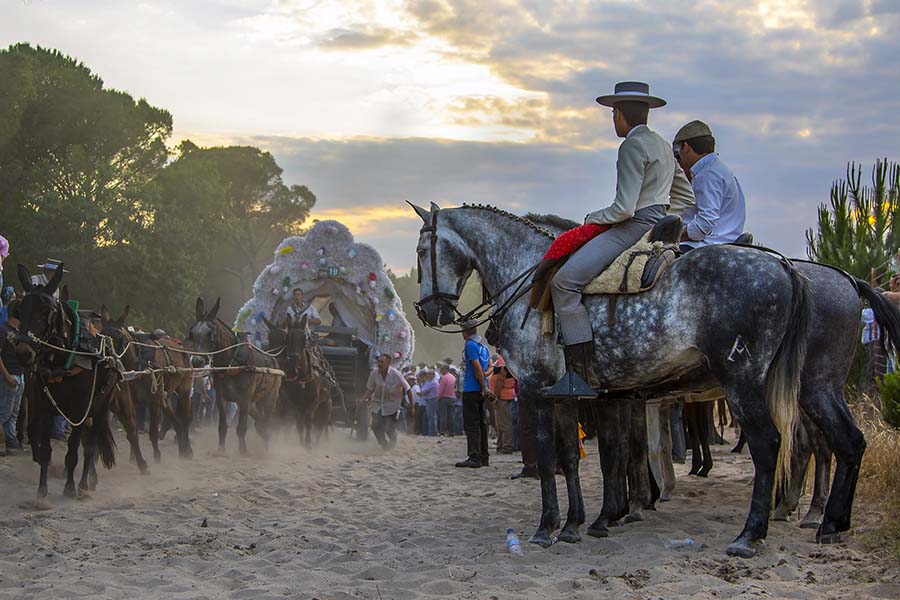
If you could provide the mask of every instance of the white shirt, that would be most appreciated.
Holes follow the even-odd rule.
[[[746,204],[742,189],[737,179],[732,172],[718,157],[715,153],[710,153],[699,159],[690,169],[693,176],[691,183],[695,199],[695,205],[686,209],[682,216],[689,239],[681,243],[695,248],[708,245],[734,242],[743,232],[746,215]]]
[[[297,320],[306,315],[309,320],[315,319],[320,321],[320,316],[316,308],[310,303],[304,310],[294,304],[291,304],[287,310],[287,314]]]

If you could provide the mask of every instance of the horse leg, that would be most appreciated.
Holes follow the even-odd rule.
[[[133,402],[128,384],[122,384],[120,389],[110,407],[112,411],[123,427],[130,446],[131,457],[136,463],[141,474],[147,474],[148,470],[148,466],[146,461],[143,456],[139,443],[133,409]]]
[[[192,458],[193,454],[189,436],[192,422],[191,379],[188,379],[186,384],[182,378],[177,382],[176,393],[178,402],[172,417],[171,418],[175,430],[179,453],[179,458],[188,460]]]
[[[791,461],[790,479],[776,489],[776,506],[772,514],[772,521],[787,521],[789,516],[797,509],[802,492],[804,481],[812,453],[812,449],[807,432],[807,419],[801,415],[801,422],[795,431]]]
[[[262,413],[257,407],[256,405],[252,405],[248,408],[251,417],[254,419],[254,426],[257,433],[263,441],[264,449],[268,450],[269,439],[268,422],[267,416]]]
[[[657,484],[660,489],[664,486],[662,470],[662,446],[660,418],[662,402],[656,401],[646,403],[646,427],[648,460],[652,478]]]
[[[831,474],[832,454],[823,435],[814,424],[810,424],[809,434],[815,460],[814,483],[814,488],[811,503],[807,513],[798,525],[802,528],[818,528],[821,524],[823,518],[825,506],[829,495],[829,481]]]
[[[587,530],[588,535],[595,537],[605,537],[609,535],[608,527],[618,525],[618,521],[628,512],[625,458],[623,444],[627,444],[627,431],[623,427],[628,424],[621,422],[621,414],[627,412],[621,409],[619,400],[602,399],[591,402],[594,412],[598,435],[598,450],[603,478],[603,504],[599,515]]]
[[[552,401],[541,396],[535,398],[535,412],[536,434],[538,453],[538,470],[541,482],[542,510],[540,525],[529,541],[546,548],[554,544],[553,535],[560,525],[560,518],[555,477],[557,464],[556,447],[556,429],[554,405]]]
[[[578,435],[578,400],[569,400],[556,406],[555,411],[557,426],[557,449],[560,464],[566,479],[568,498],[567,520],[558,537],[560,541],[574,543],[582,541],[579,529],[585,520],[584,503],[581,488],[579,472],[580,453]]]
[[[832,484],[832,488],[825,506],[824,515],[816,536],[817,541],[821,543],[832,543],[840,541],[840,533],[849,529],[853,500],[861,462],[866,445],[862,434],[855,424],[843,397],[843,390],[836,385],[834,390],[817,391],[809,394],[801,394],[801,406],[823,434],[835,455],[837,464]]]
[[[715,433],[713,422],[713,413],[714,403],[712,401],[702,403],[698,408],[698,412],[701,417],[701,423],[698,431],[699,443],[702,454],[702,465],[697,474],[700,477],[707,477],[713,466],[713,461],[710,446],[710,432]]]
[[[653,496],[649,479],[647,448],[647,430],[645,400],[641,399],[624,401],[629,415],[629,428],[627,478],[629,493],[629,503],[630,511],[624,518],[625,523],[644,521],[642,510],[647,509],[653,509]]]
[[[751,456],[754,466],[754,474],[751,507],[743,530],[727,548],[727,555],[749,558],[756,554],[755,544],[766,537],[767,533],[780,442],[780,435],[769,413],[764,383],[737,382],[734,386],[726,388],[729,404],[738,416],[742,429],[746,434]]]
[[[148,433],[153,450],[153,456],[156,463],[161,462],[161,453],[159,447],[159,421],[160,413],[159,398],[156,394],[147,399],[149,418]]]
[[[248,405],[249,399],[245,397],[238,403],[238,423],[236,428],[236,432],[239,440],[239,455],[247,455],[249,454],[246,442],[246,434],[248,427],[249,406]]]
[[[74,498],[77,494],[74,479],[74,472],[78,462],[78,452],[81,440],[83,429],[83,425],[77,427],[73,427],[67,443],[67,452],[65,457],[66,477],[66,481],[63,493],[66,497]]]
[[[218,417],[219,421],[218,426],[218,436],[219,440],[218,445],[218,450],[221,454],[225,452],[225,442],[228,430],[227,415],[227,403],[224,397],[225,396],[224,392],[219,392],[217,388],[216,401],[218,408]]]
[[[702,467],[702,458],[700,445],[700,441],[698,433],[701,426],[701,421],[698,408],[698,403],[694,402],[685,402],[684,410],[688,433],[688,444],[691,450],[692,461],[689,475],[697,475]]]
[[[96,447],[92,437],[89,433],[84,436],[84,443],[82,444],[83,452],[83,464],[82,475],[78,487],[79,492],[86,497],[86,491],[96,489],[97,482],[95,466]],[[92,471],[94,475],[93,482],[91,477]]]
[[[660,501],[663,502],[670,500],[672,491],[674,491],[676,482],[672,454],[672,438],[670,413],[672,407],[667,403],[664,405],[660,404],[659,413],[660,463],[661,467],[660,470],[662,478],[660,485]]]

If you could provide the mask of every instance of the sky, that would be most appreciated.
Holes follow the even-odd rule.
[[[651,113],[649,126],[670,141],[682,123],[700,118],[712,126],[720,156],[739,178],[748,201],[747,227],[759,242],[794,256],[805,256],[805,231],[816,224],[816,206],[828,201],[831,182],[844,176],[848,161],[862,163],[866,178],[876,158],[900,159],[900,13],[897,0],[700,0],[695,2],[503,0],[179,0],[112,2],[105,0],[0,0],[0,46],[24,42],[55,48],[84,62],[110,86],[171,111],[176,126],[172,144],[186,138],[202,145],[251,144],[272,151],[288,183],[306,184],[319,198],[312,217],[341,219],[361,240],[377,247],[389,267],[401,273],[413,266],[419,221],[404,201],[445,206],[486,202],[514,212],[552,212],[580,221],[587,212],[610,205],[615,193],[616,139],[609,110],[593,102],[621,80],[643,80],[670,104]]]

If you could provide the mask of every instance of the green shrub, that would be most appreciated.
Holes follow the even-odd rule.
[[[896,428],[900,428],[900,373],[895,372],[885,374],[883,378],[879,379],[877,383],[881,398],[882,416],[885,422]]]

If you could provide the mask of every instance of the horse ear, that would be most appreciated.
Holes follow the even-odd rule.
[[[215,319],[218,311],[220,307],[220,298],[216,298],[218,299],[212,308],[206,316],[206,321],[211,321]]]
[[[275,330],[276,329],[275,325],[264,316],[261,318],[269,330],[270,332]]]
[[[430,216],[431,216],[429,211],[423,208],[413,204],[408,201],[407,202],[422,219],[426,224],[430,222]]]
[[[64,287],[63,285],[60,295],[60,299],[62,303],[67,303],[70,297],[69,294],[69,290],[67,285],[65,285]],[[53,293],[48,291],[48,293],[52,294]],[[54,277],[55,279],[55,274]]]
[[[24,291],[28,293],[32,291],[34,286],[31,281],[30,275],[28,270],[23,264],[19,263],[17,266],[17,272],[20,283],[22,286]]]
[[[195,308],[196,312],[196,320],[198,321],[203,320],[204,314],[204,303],[202,298],[198,297],[197,299]]]
[[[55,271],[53,276],[50,279],[44,290],[48,295],[53,295],[58,288],[64,273],[63,268],[63,263],[59,263],[59,264]]]
[[[430,204],[430,208],[431,212],[436,212],[440,210],[440,208],[436,203],[432,201]]]
[[[116,325],[119,327],[123,326],[127,318],[130,311],[130,305],[126,305],[122,313],[116,321]]]
[[[102,321],[107,322],[111,320],[109,311],[107,306],[102,302],[100,310],[100,316]]]

